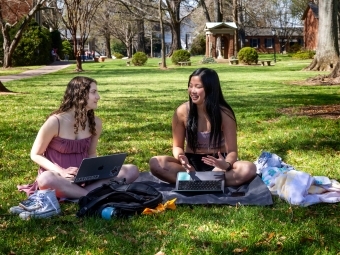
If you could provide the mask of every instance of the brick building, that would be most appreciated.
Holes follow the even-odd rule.
[[[295,27],[280,29],[282,28],[268,28],[250,27],[246,27],[245,32],[245,46],[251,47],[255,48],[258,52],[265,53],[272,53],[276,52],[280,53],[292,51],[295,47],[298,48],[303,47],[303,27]]]

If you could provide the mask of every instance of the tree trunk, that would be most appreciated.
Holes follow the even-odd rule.
[[[74,42],[73,46],[74,54],[76,57],[76,70],[77,72],[81,72],[83,71],[82,67],[81,50],[82,49],[77,49],[77,40],[75,35],[73,35],[73,44]]]
[[[3,66],[4,68],[8,68],[12,66],[12,56],[17,46],[18,45],[23,33],[25,30],[27,26],[27,25],[25,22],[23,25],[18,31],[15,36],[13,40],[11,40],[9,32],[10,31],[10,27],[9,26],[5,26],[3,29],[2,33],[3,37],[3,47],[4,55]]]
[[[111,49],[110,39],[110,35],[109,32],[106,36],[105,34],[105,38],[106,50],[107,54],[106,54],[108,58],[112,58]]]
[[[244,21],[244,11],[245,11],[243,6],[242,5],[242,0],[241,0],[239,5],[238,2],[240,1],[236,1],[237,9],[237,23],[236,23],[238,27],[238,36],[239,40],[238,45],[238,49],[245,47],[245,38]]]
[[[8,50],[10,49],[4,46],[4,53],[3,64],[3,68],[8,68],[12,66],[12,53]]]
[[[328,75],[327,74],[327,78],[333,78],[331,79],[339,78],[340,76],[340,64],[338,61],[334,68],[332,72]]]
[[[170,25],[171,32],[172,36],[172,42],[171,46],[170,51],[168,54],[169,58],[171,56],[175,50],[182,49],[181,44],[180,31],[180,24],[181,26],[180,19],[180,5],[181,1],[178,1],[172,0],[168,6],[171,10],[171,12],[169,9],[169,14],[171,21],[169,25]]]
[[[238,22],[237,22],[238,20],[238,7],[237,0],[233,0],[233,21],[236,25]],[[236,58],[239,49],[238,44],[238,37],[239,39],[237,31],[237,29],[234,34],[234,53],[233,53]]]
[[[139,31],[137,35],[137,51],[141,52],[145,52],[145,44],[144,35],[145,37],[144,28],[144,20],[142,19],[138,20],[137,19],[137,23],[138,31]]]
[[[174,23],[172,27],[171,25],[172,41],[171,48],[169,54],[168,52],[168,56],[172,56],[172,55],[174,51],[183,48],[181,47],[180,32],[180,23],[178,22],[176,23]]]
[[[200,3],[202,7],[204,14],[206,18],[206,22],[211,22],[211,19],[207,8],[205,2],[205,0],[200,0]]]
[[[164,29],[163,18],[161,6],[162,1],[159,1],[159,13],[160,21],[161,39],[161,60],[162,58],[161,67],[163,68],[167,68],[166,62],[165,49],[165,38]]]
[[[132,39],[127,39],[126,43],[127,57],[130,58],[132,57]]]
[[[303,70],[328,71],[332,70],[337,63],[339,59],[339,51],[337,17],[338,4],[338,0],[320,0],[319,3],[319,19],[318,38],[316,54],[311,64]]]
[[[0,80],[0,92],[13,92],[9,90],[8,90],[3,84]]]
[[[222,22],[223,16],[222,18],[221,7],[221,1],[219,0],[214,0],[214,16],[215,22]]]

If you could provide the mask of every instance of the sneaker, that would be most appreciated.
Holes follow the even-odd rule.
[[[23,212],[25,212],[25,208],[24,210],[21,206],[14,206],[10,208],[9,211],[10,213],[15,214],[19,214]]]
[[[37,202],[37,198],[40,190],[36,190],[28,199],[23,201],[19,203],[19,206],[23,208],[24,210],[29,211],[33,211],[39,208],[40,208],[40,206]]]
[[[55,192],[56,191],[48,189],[46,190],[38,190],[35,197],[35,201],[34,206],[39,208],[31,211],[24,211],[19,214],[20,219],[39,218],[48,218],[61,213],[61,211],[59,203],[56,197]],[[32,207],[30,208],[33,208],[33,203],[32,201]]]
[[[19,214],[22,212],[28,211],[32,211],[39,208],[40,207],[39,204],[36,203],[36,199],[38,190],[33,193],[28,199],[23,201],[19,203],[19,206],[14,206],[9,209],[9,212],[13,214]]]

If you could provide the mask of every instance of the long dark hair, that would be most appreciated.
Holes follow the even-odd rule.
[[[214,70],[206,68],[199,68],[190,75],[188,83],[188,88],[190,85],[190,81],[193,76],[197,76],[200,77],[205,93],[205,98],[204,102],[205,108],[211,127],[209,143],[209,148],[211,144],[213,148],[220,147],[220,142],[222,139],[222,117],[221,110],[225,112],[229,116],[236,122],[236,118],[234,112],[231,107],[226,101],[223,96],[218,75]],[[193,103],[191,98],[189,94],[189,111],[187,121],[186,130],[188,137],[187,141],[188,145],[193,151],[195,153],[198,147],[197,135],[198,129],[198,116],[197,105]]]
[[[51,113],[50,116],[56,114],[62,113],[74,108],[75,112],[75,116],[74,133],[77,134],[80,126],[81,126],[82,130],[85,130],[87,120],[89,123],[89,128],[92,135],[96,134],[95,124],[96,126],[95,119],[94,110],[86,110],[88,95],[89,97],[89,92],[91,87],[90,83],[98,83],[93,79],[88,77],[78,76],[72,79],[68,84],[66,90],[64,94],[63,100],[58,110]]]

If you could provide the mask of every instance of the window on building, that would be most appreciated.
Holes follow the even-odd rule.
[[[257,38],[251,38],[250,41],[250,47],[257,48],[259,47],[260,40]]]
[[[274,44],[273,38],[265,38],[265,48],[273,48]]]

